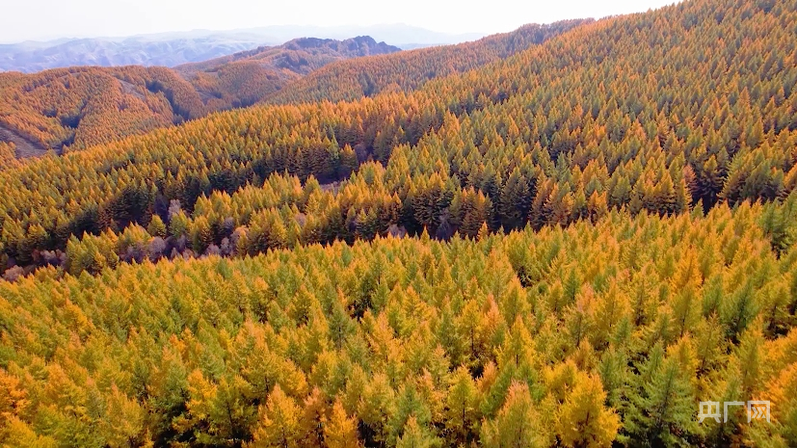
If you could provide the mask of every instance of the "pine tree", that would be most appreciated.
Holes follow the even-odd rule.
[[[29,424],[19,419],[18,417],[12,416],[8,420],[0,429],[0,438],[5,446],[25,447],[36,448],[55,448],[60,446],[57,440],[51,436],[37,434]]]
[[[147,228],[147,231],[151,236],[156,237],[166,238],[167,234],[167,230],[166,226],[162,220],[159,215],[153,215],[151,220]]]
[[[494,421],[485,421],[482,426],[481,441],[484,447],[508,447],[529,448],[546,446],[547,442],[546,430],[540,425],[541,419],[536,409],[527,385],[522,383],[513,382],[508,391],[506,401]]]
[[[737,342],[740,335],[748,326],[758,311],[753,294],[753,287],[750,279],[723,301],[721,311],[721,319],[726,331],[726,335],[732,342]]]
[[[340,165],[338,175],[339,179],[346,179],[358,169],[358,159],[356,154],[350,145],[346,144],[340,154]]]
[[[365,439],[366,445],[375,443],[379,443],[383,444],[388,442],[389,434],[389,421],[394,411],[394,405],[395,393],[389,384],[388,379],[384,374],[375,374],[369,383],[365,385],[358,407],[358,415],[366,426],[366,431],[362,431],[362,435]]]
[[[170,235],[175,238],[179,238],[183,236],[187,236],[188,230],[189,219],[183,211],[180,211],[174,215],[170,217],[169,230]]]
[[[521,174],[519,169],[515,168],[512,172],[501,190],[500,197],[498,201],[498,214],[501,218],[501,224],[507,231],[522,228],[525,224],[531,204],[531,200],[533,193],[529,187],[526,180]]]
[[[323,393],[320,388],[315,387],[310,394],[305,398],[299,423],[299,430],[300,434],[299,438],[301,446],[311,448],[319,448],[324,446],[324,430],[327,420],[327,404]]]
[[[349,417],[340,399],[336,399],[329,418],[324,426],[324,443],[330,448],[339,448],[358,447],[362,445],[358,438],[357,427],[357,419],[353,417]]]
[[[474,382],[468,370],[460,366],[454,374],[447,394],[446,403],[445,419],[447,423],[447,429],[451,435],[449,441],[451,445],[468,443],[475,438],[475,426],[479,419],[477,390]]]
[[[300,409],[293,399],[285,394],[277,384],[260,410],[259,422],[253,434],[252,446],[258,448],[275,447],[285,448],[296,446],[300,432],[299,422],[300,414]]]
[[[599,378],[579,371],[575,377],[575,381],[564,402],[558,410],[556,417],[556,432],[563,445],[567,447],[610,447],[617,436],[617,432],[620,426],[620,419],[614,411],[605,407],[606,395]]]
[[[414,416],[409,418],[404,428],[403,433],[396,444],[397,448],[433,448],[442,446],[442,441],[431,433],[428,428],[421,427]]]
[[[645,446],[649,445],[670,447],[679,446],[687,446],[699,430],[695,416],[697,410],[695,406],[696,402],[690,378],[672,357],[660,361],[656,358],[649,361],[645,369],[646,376],[638,383],[641,387],[638,396],[632,397],[631,406],[626,416],[625,430],[629,437],[626,442],[634,445]]]

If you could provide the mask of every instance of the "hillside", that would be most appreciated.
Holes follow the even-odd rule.
[[[112,141],[128,135],[141,133],[205,115],[205,106],[192,86],[169,69],[131,66],[120,68],[103,68],[95,67],[52,70],[33,75],[25,75],[18,73],[0,73],[0,140],[14,142],[19,148],[24,144],[29,148],[27,155],[35,155],[52,148],[59,152],[65,147],[77,149]]]
[[[692,1],[668,16],[661,12],[606,20],[579,28],[519,54],[477,70],[430,81],[415,93],[388,93],[350,103],[261,107],[225,113],[57,160],[46,159],[0,174],[8,192],[0,200],[5,255],[27,266],[38,251],[66,250],[70,236],[112,229],[119,233],[132,222],[147,225],[154,213],[168,223],[168,203],[176,199],[189,214],[200,196],[218,192],[234,193],[249,182],[258,186],[272,174],[287,172],[303,182],[312,175],[322,183],[342,182],[363,163],[373,159],[384,166],[361,179],[351,179],[351,188],[322,189],[312,214],[304,210],[311,188],[297,198],[249,204],[245,195],[234,217],[225,197],[214,201],[220,209],[173,233],[174,240],[202,233],[190,248],[201,253],[222,243],[236,227],[255,225],[264,238],[246,250],[253,253],[268,246],[330,241],[384,233],[393,224],[417,235],[424,229],[442,238],[455,232],[474,236],[484,221],[491,230],[571,223],[618,207],[663,214],[680,213],[700,204],[707,209],[720,201],[771,200],[786,196],[797,186],[797,119],[797,66],[793,63],[794,29],[774,26],[775,21],[788,20],[796,11],[782,6],[771,11],[727,6],[723,20],[698,20],[695,26],[680,16],[714,17],[717,5]],[[714,45],[718,34],[729,44],[712,59],[701,57],[699,49]],[[298,225],[295,214],[314,215]],[[267,237],[276,224],[280,237]],[[741,47],[744,38],[755,42]]]
[[[640,446],[652,439],[664,446],[730,446],[745,440],[751,447],[774,443],[792,447],[794,426],[788,419],[797,409],[797,332],[794,327],[796,249],[778,259],[756,221],[767,211],[747,205],[734,212],[722,205],[705,217],[631,217],[616,212],[595,222],[470,240],[386,239],[353,245],[311,246],[235,260],[218,258],[124,265],[97,276],[59,277],[52,268],[13,284],[0,281],[2,428],[0,439],[10,446],[54,446],[74,440],[83,447],[164,445],[175,440],[186,446],[340,447],[359,446],[453,446],[470,442],[489,447]],[[724,425],[696,420],[699,399],[737,395],[771,401],[773,423],[746,420],[743,409]]]
[[[278,47],[267,47],[176,69],[132,66],[116,68],[87,67],[51,70],[36,74],[0,73],[0,141],[14,142],[22,157],[44,154],[49,148],[60,152],[63,148],[80,149],[204,116],[210,112],[249,105],[278,90],[288,83],[332,61],[399,50],[365,37],[341,41],[310,39],[299,39]]]
[[[303,38],[293,40],[277,47],[265,47],[199,63],[189,64],[176,67],[176,71],[191,83],[202,96],[210,109],[217,110],[235,107],[247,107],[280,90],[290,83],[330,63],[347,59],[399,52],[399,48],[388,45],[383,42],[378,43],[372,38],[364,36],[340,41],[329,39]]]
[[[286,89],[266,97],[263,101],[270,103],[290,103],[328,100],[333,102],[354,100],[366,96],[373,96],[384,91],[412,91],[432,79],[465,72],[512,55],[578,26],[593,22],[589,20],[570,20],[547,25],[530,24],[510,33],[493,35],[479,40],[446,47],[435,47],[397,54],[331,64],[292,84]]]
[[[258,102],[303,102],[313,99],[335,100],[368,96],[389,88],[412,90],[431,78],[466,71],[520,51],[583,23],[578,20],[545,26],[529,25],[514,32],[490,37],[476,42],[396,53],[399,49],[366,37],[341,40],[307,38],[297,39],[276,47],[264,47],[198,63],[182,65],[173,69],[160,67],[82,68],[58,69],[35,74],[0,73],[0,141],[16,143],[20,157],[41,155],[51,148],[59,153],[65,148],[80,149],[163,127],[167,127],[217,111],[249,106]],[[329,64],[337,65],[335,69],[305,83],[301,79]],[[341,73],[360,73],[367,84],[354,83]],[[390,59],[383,59],[387,53],[394,53]],[[365,65],[354,61],[363,58]]]
[[[11,167],[15,165],[17,161],[17,153],[16,144],[4,142],[0,142],[0,170],[5,169]]]
[[[659,10],[583,23],[518,52],[499,36],[481,65],[457,67],[433,52],[401,52],[414,62],[395,68],[392,54],[365,59],[375,76],[370,90],[338,68],[325,75],[329,87],[296,89],[284,102],[228,111],[58,157],[41,157],[0,171],[0,262],[8,267],[0,286],[0,443],[11,446],[382,447],[455,446],[518,447],[788,447],[797,445],[797,91],[797,0],[689,0]],[[699,419],[700,401],[765,401],[771,403],[771,420],[751,419],[738,407],[723,420]],[[429,60],[436,76],[416,81]]]

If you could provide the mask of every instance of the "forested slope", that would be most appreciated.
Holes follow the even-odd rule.
[[[0,142],[0,170],[16,165],[17,161],[16,154],[16,145],[12,143]]]
[[[349,101],[368,96],[373,96],[384,91],[412,91],[432,79],[465,72],[512,55],[578,26],[593,22],[590,20],[569,20],[546,25],[529,24],[509,33],[493,35],[477,41],[451,46],[426,48],[414,51],[331,64],[290,85],[285,89],[265,98],[263,102],[278,104],[321,101]]]
[[[380,239],[371,243],[316,245],[235,260],[217,258],[122,265],[99,276],[59,277],[53,267],[14,283],[0,282],[0,440],[7,446],[243,446],[261,447],[454,446],[473,443],[490,447],[609,447],[614,439],[624,446],[794,446],[797,405],[797,333],[794,314],[797,303],[797,248],[793,245],[778,258],[761,224],[776,215],[795,222],[795,199],[785,207],[743,205],[733,212],[724,204],[708,213],[664,218],[644,213],[635,218],[616,211],[597,221],[469,240]],[[732,413],[727,423],[697,422],[698,400],[771,400],[772,424],[756,420],[749,424],[743,411]]]
[[[263,48],[198,64],[185,65],[177,68],[128,66],[116,68],[96,67],[77,67],[44,71],[36,74],[0,73],[0,141],[14,141],[10,137],[29,141],[42,152],[54,148],[58,153],[65,148],[80,149],[114,141],[126,136],[145,133],[157,128],[167,127],[206,115],[211,112],[250,105],[283,87],[290,82],[328,63],[346,58],[399,50],[395,47],[380,45],[368,37],[343,41],[311,39],[293,41],[281,46]]]
[[[189,84],[169,69],[131,66],[119,68],[88,67],[50,70],[38,74],[0,73],[0,128],[44,150],[53,149],[59,152],[65,147],[79,149],[113,141],[125,136],[179,123],[205,114],[205,109],[200,97]]]
[[[332,62],[374,55],[386,54],[399,52],[399,48],[388,45],[383,42],[378,43],[372,38],[364,36],[339,41],[330,39],[303,38],[296,39],[279,46],[265,47],[199,63],[178,66],[174,69],[191,83],[206,100],[207,106],[213,110],[219,110],[249,106],[277,92],[306,75]]]
[[[645,14],[620,17],[586,25],[508,59],[468,73],[431,81],[414,93],[387,93],[349,103],[327,103],[261,107],[219,114],[181,126],[61,158],[46,158],[0,174],[6,193],[0,198],[1,252],[17,265],[43,264],[42,252],[65,251],[70,237],[107,230],[118,234],[132,222],[147,227],[155,214],[169,229],[166,254],[186,248],[178,240],[185,235],[194,251],[203,252],[238,233],[255,231],[244,251],[254,253],[266,248],[386,233],[392,225],[416,234],[426,227],[431,235],[444,238],[456,232],[474,236],[483,222],[490,230],[519,228],[599,217],[613,207],[664,214],[679,213],[699,204],[708,209],[719,201],[771,200],[788,195],[797,181],[797,88],[797,29],[780,24],[797,22],[796,2],[779,3],[766,11],[753,2],[711,2],[695,1]],[[244,199],[233,213],[220,197],[215,214],[205,208],[188,227],[171,223],[170,202],[176,199],[189,215],[200,196],[221,191],[231,194],[249,182],[257,189],[269,175],[286,172],[304,182],[311,175],[323,184],[344,181],[340,188],[318,188],[324,200],[251,203]],[[370,165],[363,175],[346,183],[347,176],[370,158],[385,166]],[[122,256],[128,247],[111,239],[103,247]],[[314,185],[311,181],[300,196],[310,198]],[[716,52],[716,41],[727,43]]]
[[[117,68],[88,67],[50,70],[35,74],[0,73],[0,141],[25,143],[27,151],[18,151],[19,156],[43,155],[49,148],[61,152],[64,148],[79,149],[111,142],[127,136],[142,134],[157,128],[167,127],[217,111],[245,107],[279,94],[300,101],[307,95],[305,84],[293,85],[310,73],[336,61],[343,70],[361,70],[361,65],[345,63],[366,56],[398,52],[399,48],[375,42],[370,36],[341,40],[302,38],[274,47],[265,47],[203,62],[183,65],[175,68],[134,66]],[[423,71],[424,79],[474,68],[537,44],[580,23],[576,21],[542,27],[528,26],[511,33],[496,36],[462,46],[445,46],[432,49],[402,52],[380,71],[394,68],[395,64]],[[416,87],[421,83],[400,81],[405,90]],[[377,83],[369,94],[387,87]],[[336,79],[337,86],[342,86],[346,79]],[[329,98],[341,95],[330,90]],[[401,71],[402,78],[410,74]]]

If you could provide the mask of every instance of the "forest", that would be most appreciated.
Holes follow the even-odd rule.
[[[311,245],[233,260],[215,255],[201,259],[121,264],[98,275],[61,276],[53,266],[13,283],[0,283],[2,342],[0,353],[0,410],[6,423],[0,436],[7,446],[359,446],[594,446],[644,446],[647,440],[658,446],[795,446],[797,333],[794,329],[797,300],[797,248],[779,255],[771,248],[778,235],[770,226],[787,221],[793,238],[797,199],[780,205],[717,206],[704,216],[699,210],[671,217],[613,211],[597,221],[496,235],[438,242],[425,233],[419,238],[378,237],[371,243]],[[748,421],[741,411],[727,423],[696,423],[697,401],[739,396],[771,400],[775,425]]]
[[[446,447],[797,447],[797,177],[797,0],[690,0],[646,13],[528,27],[473,43],[349,59],[319,67],[252,107],[192,116],[183,122],[57,154],[18,161],[14,144],[0,144],[0,382],[0,447]],[[762,400],[771,403],[771,421],[751,420],[741,407],[722,420],[699,420],[699,403]]]
[[[78,67],[50,70],[35,74],[0,73],[0,142],[5,141],[4,132],[31,146],[21,156],[41,155],[51,149],[58,153],[84,149],[162,128],[169,127],[219,111],[245,107],[260,102],[285,102],[279,95],[300,98],[313,94],[308,87],[325,85],[330,88],[329,99],[352,95],[342,88],[350,81],[340,77],[358,66],[344,64],[322,78],[334,77],[323,82],[297,83],[304,77],[330,64],[365,59],[360,56],[396,53],[399,49],[367,37],[342,40],[300,38],[275,47],[264,47],[198,63],[186,64],[174,68],[130,66],[124,67]],[[464,72],[526,49],[575,26],[582,21],[568,21],[549,25],[528,25],[510,33],[499,34],[477,41],[454,46],[433,47],[391,59],[374,59],[369,68],[369,94],[375,94],[398,83],[408,89],[415,87],[419,81],[405,82],[408,76],[428,79],[453,73]],[[391,74],[398,63],[414,73]]]
[[[123,67],[78,67],[50,70],[34,74],[0,73],[0,125],[44,150],[79,150],[113,141],[131,135],[143,134],[154,129],[171,126],[218,111],[251,105],[280,89],[289,82],[331,62],[347,58],[400,50],[383,43],[379,45],[370,38],[360,40],[334,41],[292,41],[278,47],[266,47],[200,63],[183,65],[176,68],[131,66]]]

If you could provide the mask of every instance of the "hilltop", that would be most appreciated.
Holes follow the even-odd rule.
[[[280,90],[290,83],[330,63],[360,57],[393,53],[401,51],[398,47],[391,46],[367,36],[361,36],[340,41],[331,39],[305,38],[295,39],[277,47],[263,47],[203,62],[178,66],[174,69],[192,84],[203,97],[209,108],[220,109],[249,106]]]

